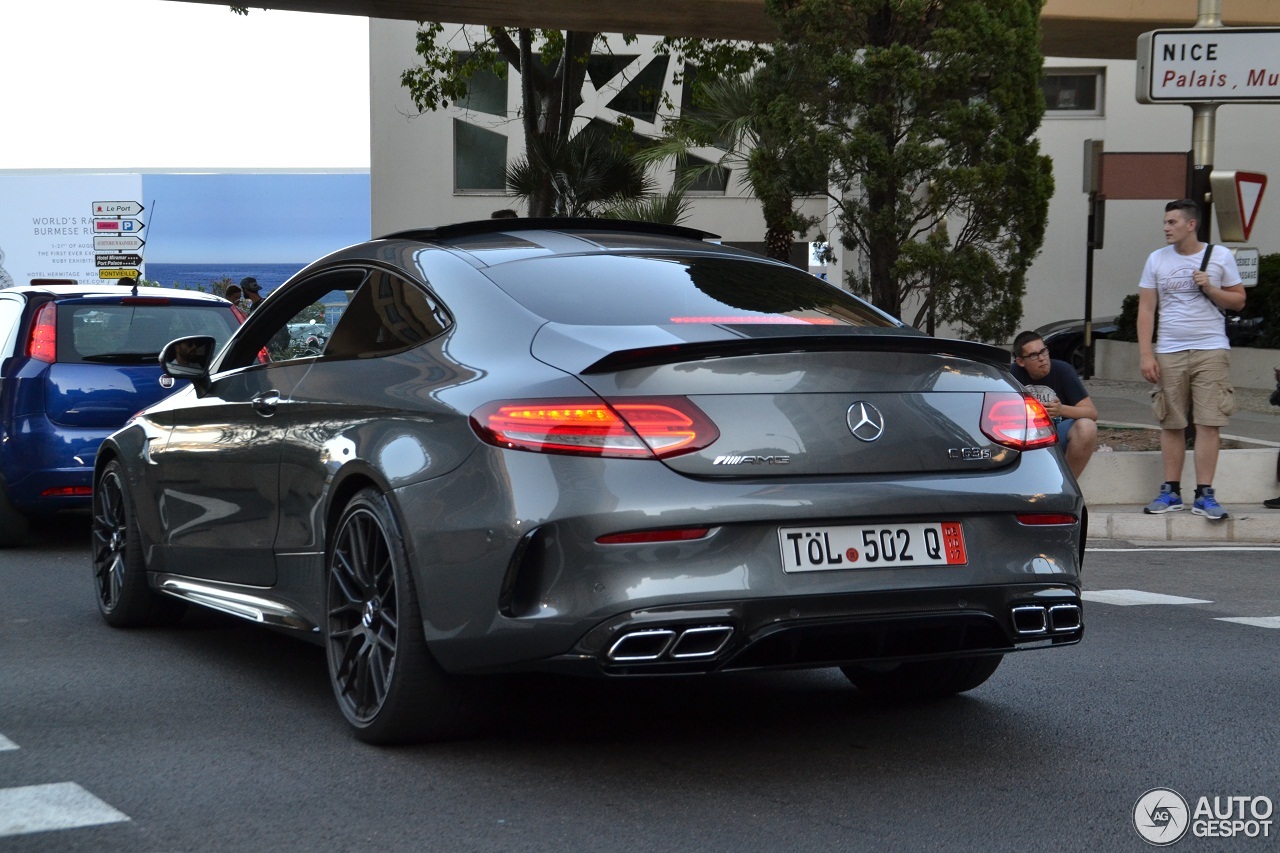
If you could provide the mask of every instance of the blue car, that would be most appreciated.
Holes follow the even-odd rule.
[[[173,381],[162,381],[158,354],[168,341],[190,335],[210,335],[221,345],[240,324],[244,316],[223,298],[193,291],[122,286],[106,283],[90,285],[47,284],[0,289],[0,547],[13,547],[23,543],[30,517],[67,509],[84,509],[90,505],[94,457],[101,441],[138,411],[172,393]]]

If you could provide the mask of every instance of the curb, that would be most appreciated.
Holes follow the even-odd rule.
[[[1280,544],[1280,510],[1227,504],[1228,517],[1218,521],[1210,521],[1187,510],[1156,515],[1143,514],[1141,505],[1113,505],[1089,506],[1089,523],[1088,540],[1113,540],[1188,543],[1186,544],[1228,543]]]

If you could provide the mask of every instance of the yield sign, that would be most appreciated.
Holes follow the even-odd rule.
[[[1210,176],[1214,207],[1217,213],[1220,236],[1224,242],[1243,242],[1248,241],[1267,182],[1265,173],[1237,171],[1213,171]]]
[[[1237,171],[1235,179],[1235,189],[1237,202],[1240,212],[1244,240],[1248,242],[1258,208],[1268,179],[1264,173],[1242,172]]]

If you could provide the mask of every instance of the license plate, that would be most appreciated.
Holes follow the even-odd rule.
[[[875,526],[841,526],[794,528],[780,528],[779,537],[784,570],[789,573],[867,568],[948,565],[962,565],[968,563],[962,526],[958,521],[932,523],[912,523]]]

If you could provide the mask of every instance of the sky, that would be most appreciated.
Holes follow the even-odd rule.
[[[249,16],[234,15],[227,6],[162,0],[5,0],[0,5],[0,102],[0,169],[367,169],[370,165],[368,23],[366,18],[250,9]]]

